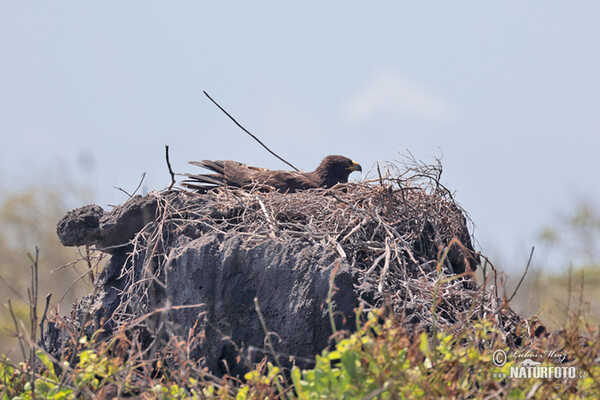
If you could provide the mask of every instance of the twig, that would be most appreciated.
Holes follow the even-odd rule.
[[[387,391],[394,383],[393,381],[386,381],[380,388],[376,389],[370,393],[361,398],[361,400],[371,400],[375,398],[380,396],[383,392]]]
[[[130,194],[122,188],[121,187],[113,186],[116,189],[125,193],[131,200],[141,186],[145,178],[146,172],[144,172],[141,177],[141,179],[138,185],[132,194]]]
[[[343,259],[339,258],[336,263],[334,267],[330,276],[329,287],[328,291],[327,300],[328,311],[330,323],[332,329],[332,333],[335,335],[337,331],[334,319],[332,303],[333,303],[333,298],[335,287],[334,280],[335,282],[335,277]]]
[[[0,276],[0,282],[1,282],[5,285],[12,291],[14,295],[18,297],[21,301],[26,302],[27,302],[11,285],[3,279],[1,275]]]
[[[531,252],[527,263],[526,268],[512,295],[511,296],[508,300],[509,303],[512,299],[513,299],[517,292],[527,273],[530,266],[530,265],[534,251],[535,246],[532,246]]]
[[[35,257],[33,257],[28,252],[28,256],[32,262],[31,269],[32,276],[31,285],[31,289],[29,290],[30,320],[31,327],[30,338],[32,343],[36,342],[37,317],[38,285],[39,248],[35,245]],[[29,362],[31,365],[31,370],[30,381],[32,394],[35,393],[36,370],[35,365],[36,360],[34,347],[30,345],[30,355]]]
[[[46,301],[44,311],[39,325],[40,329],[40,341],[43,345],[44,337],[44,324],[46,320],[48,308],[52,294],[49,292],[46,296]]]
[[[568,297],[566,311],[565,315],[566,319],[564,325],[562,326],[567,326],[568,323],[570,318],[571,313],[570,304],[571,306],[572,288],[572,276],[573,270],[572,265],[573,264],[569,265],[568,280]]]
[[[279,357],[275,350],[270,337],[271,333],[268,331],[264,317],[261,312],[257,297],[254,298],[255,309],[258,315],[260,322],[265,334],[266,343],[272,355],[277,366],[279,367],[280,371],[284,371],[279,361]]]
[[[299,171],[299,169],[275,153],[271,150],[259,139],[245,128],[239,123],[222,107],[205,91],[202,92],[224,113],[240,128],[254,139],[269,152],[283,162],[292,168],[296,171]]]
[[[154,315],[173,310],[179,310],[195,308],[203,307],[206,304],[202,303],[197,303],[199,304],[187,305],[170,306],[159,308],[147,313],[142,316],[131,321],[128,325],[129,327],[139,325],[140,323]]]
[[[380,186],[383,187],[384,187],[383,179],[382,176],[380,168],[379,162],[376,163],[377,169],[377,170],[379,178]]]
[[[387,251],[385,251],[377,257],[370,268],[365,272],[362,281],[362,285],[364,285],[371,272],[375,269],[381,260],[387,255]]]
[[[268,213],[264,204],[260,199],[260,198],[257,197],[257,200],[263,213],[265,217],[267,222],[272,225],[275,225],[272,220]]]
[[[60,303],[62,302],[71,290],[76,283],[81,280],[87,275],[88,276],[92,275],[92,277],[90,282],[93,286],[95,279],[93,279],[93,267],[89,267],[91,262],[89,258],[89,251],[87,255],[88,259],[84,258],[82,259],[88,262],[88,270],[82,273],[72,281],[70,285],[69,285],[60,299],[59,302]],[[100,262],[103,257],[101,256],[95,261],[97,266],[99,262]],[[86,248],[86,252],[88,248],[88,246],[87,245]],[[80,260],[77,261],[81,261],[81,258]]]
[[[483,274],[482,294],[481,301],[480,314],[480,318],[483,319],[484,311],[484,303],[486,290],[487,280],[487,268],[488,262],[486,258],[484,263],[482,272]]]
[[[494,266],[492,262],[490,261],[488,257],[482,254],[479,254],[479,256],[483,258],[486,262],[492,269],[494,273],[494,286],[493,284],[494,289],[494,293],[497,298],[498,296],[498,292],[497,275],[497,271]]]
[[[390,261],[390,254],[389,237],[385,237],[385,251],[384,255],[385,257],[384,266],[381,273],[380,277],[380,281],[378,287],[378,292],[383,295],[384,284],[387,273],[389,269]]]
[[[175,183],[176,183],[175,179],[175,175],[172,169],[169,158],[169,146],[165,144],[166,161],[168,168],[169,173],[171,177],[171,183],[169,187],[168,186],[168,190],[171,190]]]
[[[23,343],[23,338],[20,332],[20,331],[16,316],[12,307],[11,301],[9,298],[7,302],[8,304],[9,310],[13,320],[15,326],[16,334],[17,339],[18,339],[22,354],[24,361],[27,357]]]
[[[301,361],[307,364],[315,364],[315,358],[304,357],[289,353],[281,352],[277,352],[278,355],[283,358],[283,357],[297,361]],[[258,347],[250,345],[247,349],[249,355],[254,352],[258,352],[266,354],[271,352],[270,350],[263,347]]]
[[[452,244],[459,241],[453,238],[443,251],[443,252],[437,264],[436,270],[437,270],[438,277],[435,282],[433,293],[431,312],[433,323],[433,337],[435,338],[437,333],[438,323],[437,307],[438,301],[438,295],[443,281],[442,276],[442,268],[446,260]]]

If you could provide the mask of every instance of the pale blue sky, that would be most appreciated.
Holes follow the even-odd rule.
[[[366,171],[377,161],[398,159],[407,149],[424,162],[444,151],[444,181],[477,224],[475,234],[486,253],[503,254],[505,262],[521,269],[541,227],[581,198],[600,199],[598,183],[600,136],[600,2],[503,1],[499,2],[468,1],[450,2],[263,1],[241,2],[159,1],[43,2],[0,2],[0,174],[3,186],[44,170],[90,180],[101,206],[122,202],[126,197],[112,185],[134,190],[142,173],[147,172],[145,189],[162,188],[170,183],[164,162],[164,144],[170,144],[173,167],[178,172],[193,171],[187,160],[227,158],[271,168],[287,168],[240,131],[201,94],[204,89],[277,152],[304,170],[312,170],[325,154],[344,154],[361,163]],[[91,165],[80,160],[93,157]]]

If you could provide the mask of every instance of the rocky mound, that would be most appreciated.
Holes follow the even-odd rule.
[[[185,348],[185,358],[199,363],[213,373],[238,375],[266,355],[286,365],[309,366],[315,355],[327,346],[334,329],[354,330],[357,307],[363,311],[386,305],[407,325],[427,329],[435,326],[449,326],[492,313],[503,319],[508,332],[515,329],[517,316],[508,310],[499,313],[501,303],[493,294],[480,291],[471,276],[479,262],[479,256],[474,252],[464,213],[454,201],[450,192],[439,183],[438,169],[399,172],[393,170],[374,182],[340,185],[330,189],[283,194],[263,188],[248,191],[223,188],[203,194],[177,190],[150,193],[146,197],[137,196],[108,212],[93,204],[70,212],[58,224],[58,234],[65,246],[90,246],[112,256],[96,281],[94,292],[76,304],[70,320],[52,322],[45,336],[44,346],[59,359],[75,349],[78,329],[90,336],[102,328],[96,339],[102,342],[123,334],[149,359]]]

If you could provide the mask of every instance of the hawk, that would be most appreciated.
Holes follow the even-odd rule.
[[[290,193],[302,190],[321,188],[329,188],[339,183],[346,183],[351,172],[356,171],[362,171],[362,167],[357,163],[346,157],[338,155],[330,155],[325,157],[315,171],[305,172],[274,170],[250,166],[235,161],[227,160],[212,161],[208,160],[188,162],[192,164],[210,170],[213,174],[185,174],[189,178],[181,182],[184,186],[202,193],[214,188],[222,186],[239,187],[270,186],[283,193]]]

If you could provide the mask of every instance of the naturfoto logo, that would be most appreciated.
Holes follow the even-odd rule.
[[[544,366],[541,362],[532,360],[532,358],[548,358],[561,362],[566,359],[566,354],[561,354],[554,352],[543,354],[530,351],[525,352],[513,352],[512,357],[523,360],[510,367],[510,374],[500,373],[493,374],[498,378],[503,379],[507,377],[518,379],[528,378],[545,379],[566,379],[585,378],[587,373],[573,366]],[[496,350],[493,354],[493,362],[498,367],[504,366],[508,360],[509,355],[503,350]]]

